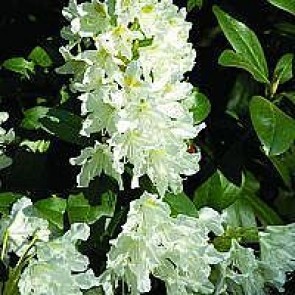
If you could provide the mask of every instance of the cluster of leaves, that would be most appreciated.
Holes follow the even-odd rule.
[[[247,244],[255,242],[252,227],[281,224],[294,221],[295,203],[294,199],[295,177],[295,106],[295,93],[293,72],[294,64],[295,28],[294,24],[295,4],[294,0],[269,0],[269,10],[285,17],[286,21],[276,21],[273,26],[265,31],[275,36],[279,45],[287,43],[285,52],[275,55],[276,61],[270,55],[269,44],[261,41],[250,27],[227,11],[227,0],[223,9],[205,0],[187,0],[187,6],[193,16],[214,15],[218,23],[212,28],[206,27],[207,40],[197,40],[202,50],[212,50],[222,31],[233,49],[224,49],[224,39],[217,47],[222,50],[218,60],[212,62],[231,69],[218,69],[230,75],[229,89],[224,96],[228,95],[225,110],[216,106],[220,103],[209,90],[200,88],[209,98],[199,92],[196,97],[198,108],[194,110],[195,122],[201,122],[207,117],[208,128],[191,147],[200,146],[203,156],[201,173],[187,180],[184,193],[176,196],[167,194],[165,200],[171,207],[172,215],[183,214],[195,217],[198,209],[208,206],[219,211],[229,207],[237,229],[227,233],[227,237],[215,241],[219,249],[227,248],[231,238],[238,238]],[[77,170],[68,164],[68,159],[82,148],[94,143],[95,136],[86,140],[80,136],[82,119],[76,111],[79,107],[67,87],[67,79],[56,75],[53,69],[61,64],[57,51],[56,46],[48,41],[44,47],[37,46],[23,57],[13,57],[2,61],[0,86],[1,92],[0,97],[1,109],[10,113],[7,127],[13,127],[16,133],[15,140],[5,148],[13,160],[13,164],[1,171],[0,214],[7,214],[12,205],[24,192],[35,201],[34,206],[41,216],[49,221],[56,230],[63,231],[76,221],[91,224],[93,236],[83,247],[83,251],[88,254],[95,271],[101,272],[104,267],[105,255],[109,248],[108,240],[118,235],[131,199],[139,196],[144,189],[153,192],[153,188],[148,179],[141,179],[141,190],[120,192],[115,182],[106,176],[97,177],[86,190],[74,187]],[[233,132],[241,133],[236,142],[230,139]],[[0,271],[1,278],[5,279],[8,270]],[[124,181],[131,181],[127,172]],[[221,128],[215,124],[226,124]],[[56,40],[60,42],[59,36],[55,36]],[[240,160],[241,152],[244,158]]]

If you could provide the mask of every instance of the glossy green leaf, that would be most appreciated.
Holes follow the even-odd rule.
[[[205,206],[211,207],[217,210],[221,210],[229,206],[235,202],[240,195],[242,188],[237,186],[229,181],[220,171],[215,172],[209,179],[198,188],[195,192],[193,201],[197,208],[199,209]]]
[[[41,217],[47,220],[58,228],[62,230],[63,228],[63,216],[65,212],[66,208],[66,201],[67,200],[56,197],[52,197],[50,198],[41,200],[35,203],[34,206],[37,210]]]
[[[292,68],[294,55],[290,53],[286,53],[288,54],[283,55],[277,64],[274,73],[274,81],[275,81],[280,84],[282,84],[290,80],[293,76]]]
[[[204,94],[200,93],[196,93],[195,96],[195,104],[191,111],[193,112],[194,122],[197,124],[205,120],[209,114],[211,110],[211,106],[210,102],[206,96]]]
[[[28,57],[28,59],[32,60],[35,64],[45,68],[51,66],[53,62],[52,61],[52,60],[48,54],[42,47],[38,46],[37,45],[31,52]]]
[[[21,57],[15,57],[17,58],[12,58],[5,61],[4,62],[2,65],[5,69],[18,73],[26,77],[27,78],[29,78],[29,74],[34,73],[34,63],[27,60]]]
[[[283,222],[277,213],[263,201],[253,194],[247,194],[249,195],[244,195],[245,200],[246,200],[251,207],[252,207],[255,214],[264,225],[278,225],[283,224]]]
[[[290,117],[269,101],[262,97],[257,96],[253,97],[250,103],[250,112],[253,125],[256,132],[259,138],[263,145],[264,150],[266,154],[272,156],[281,154],[290,148],[295,139],[295,120]]]
[[[78,116],[68,111],[63,109],[53,108],[48,111],[45,116],[41,117],[39,121],[43,129],[51,134],[52,134],[67,142],[74,143],[80,145],[85,145],[85,140],[80,136],[80,132],[82,125],[82,119]]]
[[[287,187],[291,188],[292,186],[292,175],[294,175],[295,171],[295,149],[294,145],[291,149],[284,153],[278,156],[270,156],[269,158],[281,177]]]
[[[268,69],[267,64],[263,50],[259,41],[257,37],[253,31],[249,29],[246,25],[238,21],[223,11],[218,7],[218,6],[214,6],[213,11],[223,32],[235,51],[235,52],[227,50],[221,57],[221,61],[225,65],[227,65],[241,67],[249,71],[257,81],[264,83],[269,83],[268,76]]]
[[[112,217],[114,213],[116,201],[116,197],[111,191],[106,193],[102,194],[101,201],[101,205],[96,206],[90,205],[88,200],[84,196],[82,193],[77,195],[71,195],[68,200],[67,206],[67,210],[70,223],[80,222],[84,222],[90,224],[94,223],[102,217]]]
[[[164,201],[168,203],[170,206],[172,215],[175,216],[179,214],[182,214],[190,216],[197,217],[198,215],[198,211],[195,205],[194,204],[185,193],[181,193],[176,195],[172,194],[166,194]]]
[[[219,58],[218,63],[223,66],[231,67],[235,67],[244,69],[252,74],[255,79],[260,82],[267,83],[269,82],[266,78],[265,80],[265,76],[260,70],[260,69],[245,59],[243,55],[239,53],[237,53],[232,50],[226,50],[224,51],[223,51]]]
[[[295,0],[266,0],[270,3],[275,6],[292,14],[295,16]]]
[[[201,8],[203,4],[203,0],[188,0],[187,5],[187,7],[188,11],[192,11],[195,8]]]
[[[17,201],[18,199],[22,197],[22,195],[16,194],[9,192],[3,192],[5,193],[0,193],[0,213],[3,214],[8,214],[13,203]]]
[[[45,117],[47,113],[49,110],[49,108],[40,106],[39,106],[26,110],[24,113],[24,118],[21,123],[21,127],[22,127],[29,130],[36,130],[41,128],[43,126],[42,125],[39,120],[41,119],[39,118]]]

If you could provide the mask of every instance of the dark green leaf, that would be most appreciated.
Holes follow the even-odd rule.
[[[104,216],[108,217],[112,217],[114,213],[115,208],[116,198],[114,194],[110,192],[102,194],[101,205],[97,206],[93,206],[89,204],[88,200],[86,199],[82,193],[77,195],[71,195],[68,200],[67,209],[68,214],[70,223],[80,222],[84,222],[90,224],[95,222]]]
[[[26,129],[31,130],[41,129],[42,125],[39,120],[44,117],[45,117],[47,113],[49,110],[49,108],[40,106],[39,106],[26,110],[24,113],[24,118],[22,121],[21,126]]]
[[[21,57],[15,57],[17,58],[12,58],[5,61],[4,62],[2,65],[5,69],[18,73],[28,78],[30,73],[34,73],[34,63],[27,60]]]
[[[292,92],[286,92],[280,94],[284,97],[285,97],[294,104],[295,104],[295,91],[290,91]]]
[[[54,108],[55,109],[49,109],[45,116],[41,117],[39,121],[43,129],[65,141],[81,145],[85,145],[85,140],[79,135],[82,125],[82,119],[78,116],[66,110]]]
[[[235,67],[244,69],[252,74],[255,79],[260,82],[268,83],[268,82],[265,78],[264,74],[261,72],[259,68],[254,65],[244,58],[242,54],[234,52],[233,50],[227,50],[223,51],[219,58],[218,63],[223,66],[231,67]]]
[[[236,52],[230,51],[226,51],[221,59],[225,64],[228,63],[233,66],[236,62],[238,67],[242,67],[250,72],[258,82],[269,83],[268,76],[268,69],[266,61],[263,50],[259,41],[257,37],[253,31],[249,29],[246,25],[236,20],[223,11],[219,7],[215,6],[213,8],[214,13],[217,18],[218,22],[226,37]]]
[[[280,84],[282,84],[288,81],[292,78],[293,74],[292,71],[293,61],[294,55],[290,53],[283,55],[277,64],[274,73],[274,81],[275,81]]]
[[[210,102],[206,96],[204,94],[200,93],[196,93],[195,96],[195,104],[192,110],[191,111],[193,112],[194,122],[197,124],[201,122],[206,119],[206,118],[209,114],[211,110],[211,106]]]
[[[283,222],[276,212],[264,202],[255,195],[253,194],[249,194],[244,196],[245,199],[248,203],[253,209],[255,214],[264,225],[278,225],[283,224]]]
[[[187,5],[187,7],[188,11],[192,11],[193,9],[197,7],[197,8],[201,8],[203,4],[203,0],[188,0]]]
[[[48,54],[42,47],[38,46],[31,51],[31,52],[28,57],[28,59],[32,60],[35,64],[45,68],[48,67],[50,67],[52,64],[52,60]]]
[[[199,209],[205,206],[208,206],[218,210],[221,210],[227,207],[236,201],[240,194],[243,187],[239,187],[230,182],[227,178],[224,177],[220,171],[217,171],[204,183],[195,191],[194,202],[198,210]]]
[[[20,198],[23,196],[9,192],[6,192],[4,193],[0,193],[0,213],[4,214],[8,214],[10,210],[11,205],[15,202]]]
[[[256,96],[251,100],[250,105],[250,110],[252,122],[255,130],[257,134],[263,145],[263,147],[267,155],[273,156],[274,155],[278,155],[288,150],[294,141],[295,137],[295,120],[290,117],[269,101],[262,97]]]
[[[189,198],[186,194],[182,193],[176,195],[172,194],[166,194],[164,201],[168,203],[170,206],[172,215],[175,216],[179,214],[182,214],[190,216],[197,217],[198,216],[198,212],[194,204]]]
[[[268,2],[279,8],[288,12],[294,15],[295,17],[295,0],[268,0]]]
[[[50,198],[41,200],[35,203],[34,206],[37,210],[41,216],[43,218],[47,220],[51,223],[57,227],[62,230],[63,228],[63,214],[65,213],[66,207],[66,201],[67,200],[56,197],[52,197]]]

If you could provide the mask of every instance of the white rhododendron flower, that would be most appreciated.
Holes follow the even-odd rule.
[[[6,168],[7,166],[11,165],[12,161],[11,159],[4,154],[5,150],[5,145],[8,144],[14,140],[15,135],[13,130],[11,129],[7,131],[2,127],[1,126],[4,122],[8,120],[9,116],[8,117],[8,113],[4,112],[0,112],[0,169]]]
[[[212,209],[206,208],[202,209],[198,218],[180,215],[174,218],[170,216],[171,212],[169,205],[153,194],[144,193],[140,199],[131,202],[127,219],[122,231],[116,239],[111,241],[112,247],[107,256],[107,269],[99,278],[106,295],[112,295],[120,279],[126,283],[132,294],[140,294],[151,290],[150,274],[164,281],[169,295],[190,294],[197,292],[204,294],[211,294],[215,288],[209,279],[211,271],[210,265],[218,264],[225,259],[225,255],[217,251],[209,241],[208,235],[211,231],[219,235],[223,233],[220,215]]]
[[[92,270],[88,269],[89,262],[87,257],[78,252],[76,248],[76,243],[80,240],[87,240],[90,233],[89,227],[85,224],[77,224],[72,225],[70,230],[63,236],[52,240],[48,242],[40,242],[36,244],[36,253],[35,258],[31,259],[21,276],[18,284],[20,293],[22,295],[69,295],[83,295],[82,290],[86,290],[98,285],[98,280],[95,276]]]
[[[7,235],[8,239],[8,251],[15,252],[19,257],[26,251],[29,244],[32,238],[41,241],[48,241],[50,233],[48,227],[49,225],[47,221],[41,218],[37,217],[34,212],[31,200],[25,197],[21,197],[13,206],[10,215],[1,219],[0,224],[0,237],[3,241],[4,236]]]
[[[183,177],[196,173],[199,169],[200,153],[191,154],[187,152],[189,139],[196,137],[204,125],[195,126],[191,111],[192,103],[186,103],[194,97],[192,85],[184,80],[184,74],[194,67],[195,52],[188,40],[191,24],[185,21],[186,15],[185,9],[180,9],[169,0],[155,1],[157,0],[115,1],[115,7],[111,1],[102,2],[95,0],[79,4],[72,0],[62,13],[70,21],[70,25],[64,29],[62,34],[69,44],[61,48],[66,64],[57,70],[62,74],[73,74],[71,89],[83,93],[77,98],[82,101],[81,114],[86,117],[80,134],[88,137],[95,132],[104,137],[100,142],[108,153],[107,167],[99,164],[97,160],[92,158],[97,156],[97,145],[93,148],[86,148],[78,158],[70,160],[73,165],[82,165],[81,172],[77,177],[78,186],[88,186],[90,181],[103,171],[119,180],[126,164],[130,164],[133,173],[132,188],[138,187],[140,177],[147,174],[162,197],[168,189],[177,194],[182,191]]]
[[[259,232],[260,237],[261,259],[264,263],[268,265],[273,271],[274,276],[270,278],[270,282],[274,285],[281,291],[283,291],[283,286],[286,280],[286,272],[291,272],[295,270],[295,223],[283,226],[268,226],[265,232]]]

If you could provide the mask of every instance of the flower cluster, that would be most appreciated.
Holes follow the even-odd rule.
[[[211,231],[220,236],[223,232],[220,214],[209,208],[201,209],[197,218],[180,215],[174,218],[170,216],[171,212],[169,205],[151,194],[146,193],[138,200],[131,202],[126,224],[116,240],[111,241],[112,247],[108,255],[107,266],[106,270],[99,278],[106,295],[113,295],[119,279],[125,282],[130,290],[131,294],[139,294],[150,291],[151,287],[150,274],[166,282],[167,294],[191,294],[195,293],[210,294],[214,291],[214,286],[209,279],[211,271],[210,265],[218,264],[224,260],[224,255],[216,250],[209,242],[208,235]]]
[[[155,195],[144,193],[140,199],[131,202],[127,219],[122,231],[116,239],[111,241],[111,249],[107,256],[107,268],[99,278],[100,284],[103,288],[106,295],[113,295],[120,281],[128,286],[130,293],[136,295],[151,291],[151,274],[165,282],[168,295],[212,294],[228,294],[263,295],[267,294],[267,285],[277,287],[281,292],[286,279],[286,272],[295,270],[295,256],[293,252],[295,224],[291,224],[287,226],[268,226],[265,232],[261,232],[259,240],[261,247],[261,257],[256,256],[253,249],[242,246],[236,238],[232,238],[231,245],[227,252],[218,252],[207,235],[211,232],[217,237],[223,235],[226,227],[223,216],[212,209],[206,208],[201,209],[197,218],[179,214],[175,217],[171,217],[170,206]],[[280,253],[276,258],[273,253]]]
[[[185,21],[186,11],[178,8],[169,0],[146,0],[126,1],[118,0],[113,7],[111,1],[101,2],[95,0],[77,5],[76,1],[72,0],[67,8],[62,11],[71,24],[62,31],[62,35],[69,43],[60,49],[67,63],[57,70],[65,74],[73,74],[71,89],[83,93],[77,98],[82,102],[81,111],[86,117],[80,134],[87,137],[94,133],[102,135],[101,141],[94,146],[83,151],[80,157],[71,160],[71,163],[83,166],[77,180],[79,186],[87,186],[92,179],[103,172],[112,176],[121,182],[120,178],[126,164],[130,164],[133,170],[132,187],[138,187],[140,176],[148,175],[162,197],[169,188],[175,193],[182,190],[182,176],[197,173],[200,153],[187,153],[188,140],[195,137],[204,125],[194,126],[193,115],[190,111],[194,105],[193,86],[184,80],[184,74],[194,66],[195,53],[191,44],[187,42],[191,24]]]
[[[49,294],[54,295],[58,294],[62,295],[65,294],[82,295],[81,289],[85,290],[98,285],[98,280],[94,275],[92,270],[88,269],[89,262],[87,257],[78,252],[76,248],[76,243],[80,240],[87,240],[90,233],[90,229],[86,224],[80,223],[73,224],[70,230],[61,237],[53,238],[50,230],[48,221],[38,217],[30,199],[23,197],[16,202],[13,206],[10,215],[3,217],[0,221],[0,245],[2,245],[1,256],[1,260],[9,265],[9,255],[5,255],[12,252],[20,258],[15,268],[10,274],[9,280],[5,287],[9,288],[18,281],[18,286],[20,295],[38,295]],[[5,288],[4,294],[10,294]]]
[[[11,159],[4,154],[4,149],[5,145],[13,141],[15,136],[14,132],[11,128],[9,131],[7,131],[3,128],[1,126],[8,118],[8,113],[4,112],[0,112],[0,169],[5,168],[11,164]]]
[[[74,224],[69,231],[59,238],[54,239],[48,242],[41,242],[36,245],[36,253],[35,258],[31,259],[28,265],[22,274],[18,284],[20,293],[22,295],[41,295],[45,294],[52,295],[65,295],[69,294],[76,295],[83,295],[81,289],[86,290],[98,285],[98,281],[92,270],[88,269],[89,262],[87,257],[78,252],[75,245],[78,240],[87,240],[90,233],[89,227],[85,224]]]

